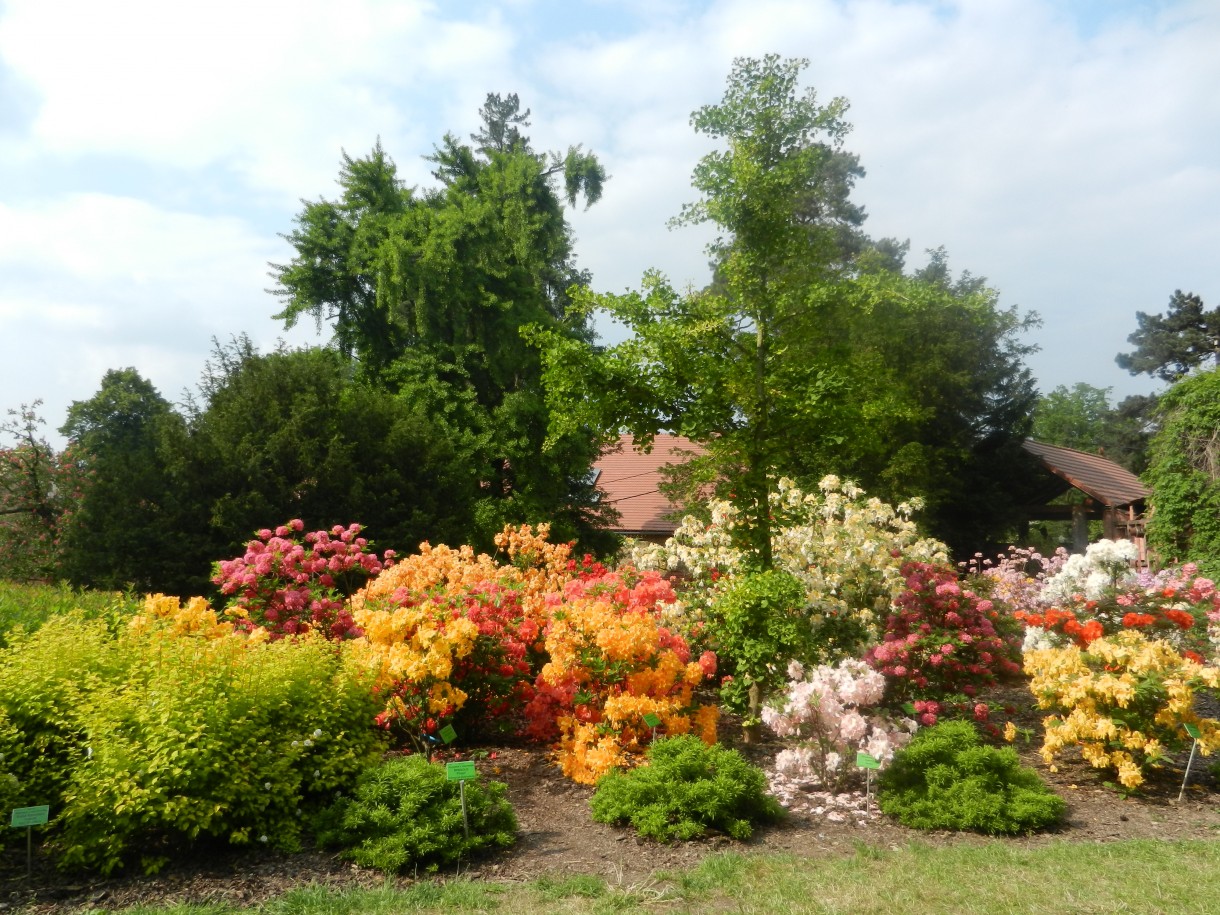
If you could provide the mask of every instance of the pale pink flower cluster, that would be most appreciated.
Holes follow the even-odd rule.
[[[833,666],[821,665],[806,673],[797,661],[789,665],[790,683],[778,706],[763,708],[763,721],[780,737],[796,739],[796,744],[778,753],[775,763],[777,772],[792,779],[813,781],[832,794],[841,791],[856,775],[856,753],[862,750],[884,766],[892,759],[895,751],[906,744],[918,726],[911,718],[895,720],[887,713],[875,708],[882,700],[886,682],[884,676],[860,660],[846,659]]]

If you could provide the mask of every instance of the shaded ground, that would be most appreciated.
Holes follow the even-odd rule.
[[[1037,754],[1038,739],[1016,745],[1026,763],[1033,766],[1068,803],[1069,815],[1063,827],[1054,833],[1011,839],[994,839],[966,834],[913,832],[876,816],[843,816],[838,823],[829,815],[796,812],[780,825],[763,829],[744,845],[719,836],[699,842],[666,846],[636,838],[632,832],[591,822],[588,803],[593,790],[566,781],[542,750],[518,747],[496,748],[495,757],[479,761],[480,774],[506,782],[520,825],[520,839],[512,851],[461,870],[462,874],[503,881],[527,881],[545,874],[582,873],[601,875],[613,884],[636,885],[648,880],[655,871],[691,867],[710,854],[730,848],[787,852],[807,858],[852,853],[858,843],[897,848],[914,841],[932,844],[1003,842],[1038,844],[1061,840],[1099,842],[1133,838],[1178,839],[1220,839],[1220,794],[1208,768],[1212,760],[1196,761],[1184,799],[1177,802],[1184,772],[1185,757],[1156,774],[1139,797],[1125,798],[1103,784],[1107,776],[1078,761],[1069,761],[1051,774]],[[382,886],[384,876],[339,861],[333,854],[282,855],[226,852],[203,856],[150,878],[132,876],[109,879],[64,877],[36,860],[34,878],[25,879],[25,845],[14,842],[0,859],[0,913],[49,913],[179,902],[253,905],[301,885]],[[1030,707],[1025,687],[1015,687],[987,698],[1017,707],[1013,722],[1039,734],[1040,714]],[[760,765],[773,756],[778,744],[748,751]]]

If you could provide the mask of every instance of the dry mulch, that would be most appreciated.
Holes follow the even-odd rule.
[[[487,748],[495,756],[479,761],[480,774],[505,782],[519,821],[519,841],[511,851],[460,870],[462,875],[511,882],[528,881],[545,874],[598,874],[613,884],[631,886],[650,881],[655,871],[689,868],[710,854],[729,849],[788,853],[808,858],[852,853],[859,843],[898,849],[914,841],[930,844],[1002,842],[1035,845],[1056,841],[1104,842],[1125,839],[1220,839],[1220,787],[1209,768],[1212,760],[1196,760],[1184,800],[1177,800],[1184,772],[1185,755],[1155,774],[1137,796],[1125,797],[1105,783],[1109,776],[1071,758],[1052,774],[1039,758],[1037,741],[1016,743],[1019,753],[1068,803],[1068,819],[1058,831],[1028,837],[995,839],[970,834],[915,832],[878,817],[847,817],[838,822],[824,815],[796,812],[780,824],[759,830],[749,842],[739,844],[719,835],[702,841],[667,846],[639,839],[629,831],[592,822],[587,805],[593,789],[568,782],[541,749],[519,746]],[[224,903],[236,906],[256,905],[301,885],[380,887],[387,881],[383,875],[342,862],[333,854],[311,852],[293,855],[223,851],[204,853],[151,877],[132,875],[104,879],[60,874],[36,859],[33,880],[25,878],[25,844],[17,840],[0,857],[0,911],[6,915],[64,913],[90,909],[178,903]],[[1040,713],[1029,706],[1029,692],[1022,686],[1013,686],[986,697],[997,705],[1014,707],[1013,723],[1039,734]],[[765,765],[779,744],[743,748],[755,761]],[[396,878],[405,886],[413,878]]]

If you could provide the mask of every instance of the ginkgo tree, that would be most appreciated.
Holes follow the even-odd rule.
[[[759,569],[772,567],[769,496],[779,474],[815,481],[826,473],[839,473],[896,500],[924,494],[943,523],[933,533],[948,540],[980,537],[984,527],[1011,520],[1004,507],[1015,503],[1024,467],[1019,450],[1036,393],[1021,358],[1030,350],[1018,341],[1032,319],[996,307],[996,293],[975,277],[951,278],[942,251],[921,272],[904,273],[905,246],[889,240],[872,243],[860,229],[865,214],[849,197],[863,170],[845,147],[847,102],[838,98],[821,105],[814,90],[799,85],[807,61],[771,57],[735,60],[722,101],[694,111],[691,124],[720,144],[694,168],[692,183],[700,197],[681,211],[674,224],[711,223],[718,233],[707,249],[715,275],[703,290],[678,291],[658,272],[648,273],[639,290],[615,295],[576,290],[577,314],[607,313],[632,332],[624,342],[603,348],[540,329],[533,336],[544,352],[553,433],[566,436],[582,429],[608,436],[627,428],[643,444],[664,429],[704,444],[708,453],[683,468],[688,493],[708,484],[733,497],[747,520],[741,528]],[[971,486],[984,491],[984,501],[962,496]]]

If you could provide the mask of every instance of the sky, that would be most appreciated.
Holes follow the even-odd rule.
[[[268,270],[292,257],[286,240],[304,199],[335,198],[342,151],[360,157],[379,140],[409,186],[434,185],[425,157],[447,132],[469,136],[487,92],[516,93],[531,111],[534,148],[563,150],[577,142],[597,153],[611,177],[598,205],[570,212],[577,259],[599,291],[623,292],[656,268],[680,287],[707,281],[706,230],[666,225],[693,198],[690,171],[711,146],[689,126],[690,112],[720,99],[734,58],[772,53],[810,60],[805,79],[824,103],[839,95],[850,101],[848,146],[868,172],[855,189],[871,236],[909,240],[913,267],[942,245],[954,270],[985,277],[1006,306],[1041,316],[1028,363],[1042,392],[1080,382],[1111,389],[1113,399],[1158,389],[1148,376],[1132,377],[1115,365],[1140,312],[1162,313],[1175,289],[1197,293],[1209,308],[1220,303],[1220,3],[1215,0],[496,0],[445,3],[393,0],[0,0],[0,411],[39,401],[52,443],[71,403],[96,394],[106,370],[133,367],[176,404],[197,385],[214,343],[245,332],[261,350],[326,342],[309,321],[285,333]]]

